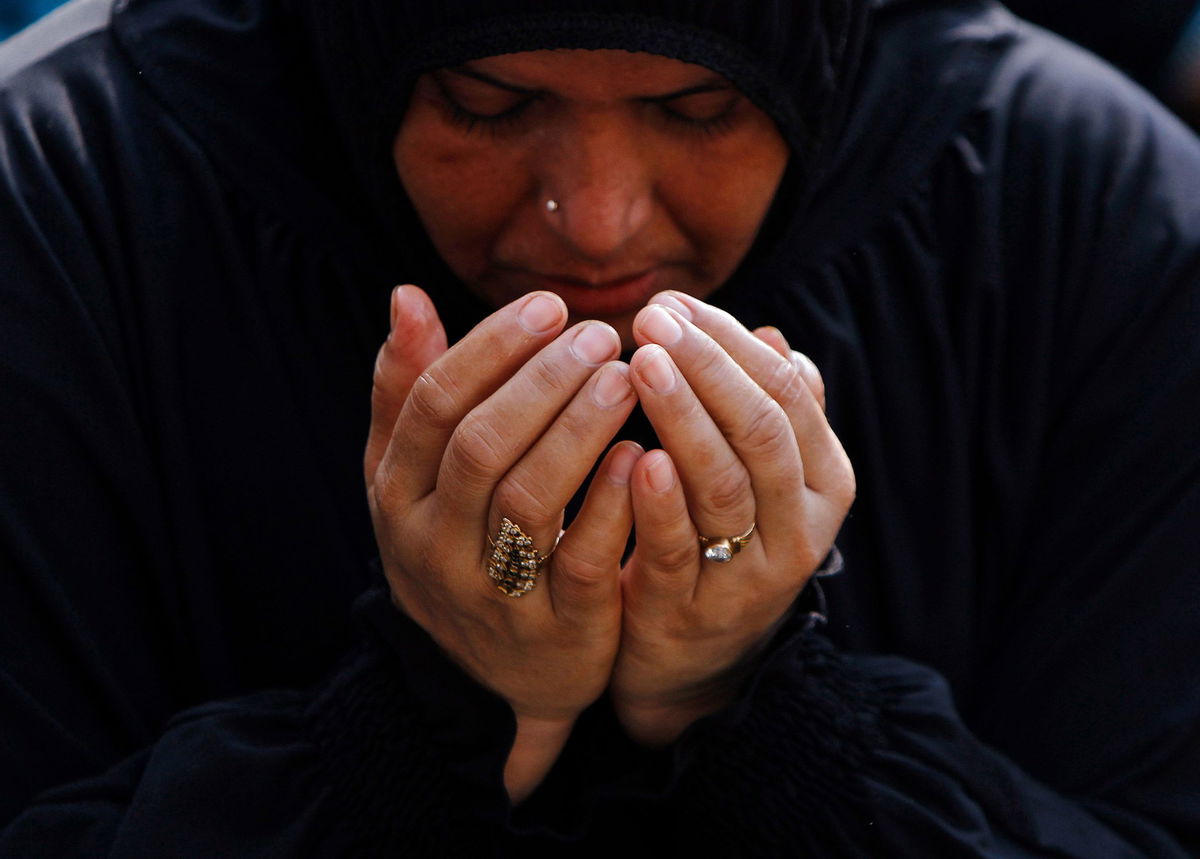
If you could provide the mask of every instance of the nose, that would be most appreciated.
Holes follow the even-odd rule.
[[[603,263],[619,256],[648,225],[653,215],[654,195],[652,164],[646,153],[642,151],[634,129],[617,119],[597,118],[574,122],[568,127],[556,129],[540,157],[543,215],[548,218],[552,228],[577,255],[595,263]],[[556,206],[545,205],[547,200],[555,200]]]

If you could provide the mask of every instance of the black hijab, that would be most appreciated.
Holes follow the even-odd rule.
[[[393,279],[417,282],[452,300],[442,301],[451,333],[462,333],[489,309],[465,291],[433,251],[396,175],[390,150],[415,80],[424,71],[490,55],[549,48],[615,48],[653,53],[705,66],[723,75],[775,120],[794,153],[787,176],[749,262],[760,261],[788,232],[834,162],[867,37],[873,4],[864,0],[777,0],[760,4],[616,0],[602,4],[575,0],[448,3],[308,0],[231,0],[217,17],[208,3],[194,6],[157,0],[123,0],[114,15],[118,37],[150,83],[236,179],[287,220],[307,219],[310,231],[336,235],[349,250]],[[247,115],[264,118],[250,131],[234,117]],[[220,68],[212,67],[213,56],[229,58]]]

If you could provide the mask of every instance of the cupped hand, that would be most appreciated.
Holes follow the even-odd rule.
[[[853,471],[822,410],[823,387],[812,363],[791,353],[777,331],[750,332],[729,315],[694,298],[672,293],[659,295],[635,320],[634,333],[640,347],[631,361],[633,383],[645,411],[665,449],[648,453],[638,462],[631,482],[637,544],[623,572],[623,636],[611,686],[612,699],[623,725],[633,738],[650,746],[672,742],[690,723],[728,703],[747,664],[770,636],[831,547],[855,495]],[[741,535],[755,527],[748,543],[726,564],[702,558],[698,538]]]
[[[556,757],[578,714],[604,692],[620,639],[620,562],[633,520],[628,481],[642,450],[629,442],[614,446],[591,482],[581,511],[558,542],[565,507],[630,412],[635,400],[625,365],[611,360],[620,352],[617,332],[600,322],[584,322],[562,332],[567,315],[562,300],[549,293],[533,293],[499,310],[448,350],[432,304],[413,286],[397,291],[394,330],[377,361],[372,429],[364,461],[370,506],[383,567],[395,600],[469,675],[507,701],[517,717],[517,737],[504,777],[515,802],[534,787]],[[496,535],[503,517],[515,522],[549,558],[536,588],[520,598],[507,597],[488,576],[489,535]]]

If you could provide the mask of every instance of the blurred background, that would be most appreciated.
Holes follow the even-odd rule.
[[[41,17],[60,4],[62,0],[0,0],[0,40],[5,39],[31,22]]]
[[[1008,0],[1007,5],[1018,14],[1070,38],[1108,59],[1176,110],[1195,127],[1200,127],[1200,0]],[[0,41],[54,9],[63,0],[0,0]]]

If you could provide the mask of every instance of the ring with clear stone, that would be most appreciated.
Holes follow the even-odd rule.
[[[729,563],[742,548],[749,544],[756,527],[756,522],[741,535],[726,537],[707,537],[702,535],[698,537],[703,559],[721,564]]]

